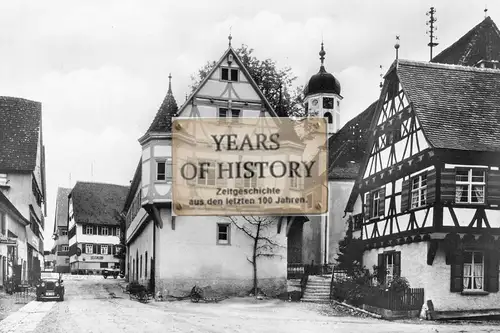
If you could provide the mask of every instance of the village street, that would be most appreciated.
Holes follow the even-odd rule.
[[[217,304],[193,303],[189,301],[171,302],[152,302],[145,304],[130,300],[127,294],[122,293],[123,280],[105,280],[100,277],[93,277],[83,280],[74,280],[69,276],[66,280],[66,298],[64,302],[31,302],[21,309],[0,322],[0,332],[14,332],[18,333],[33,332],[37,333],[96,332],[271,332],[448,332],[500,332],[500,327],[493,325],[458,325],[417,322],[412,323],[390,322],[381,320],[327,315],[328,305],[321,305],[301,303],[293,303],[271,300],[260,301],[244,299],[227,300]]]

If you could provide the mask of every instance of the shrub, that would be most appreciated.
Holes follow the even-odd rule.
[[[132,281],[127,285],[126,289],[129,293],[133,295],[137,295],[141,293],[147,292],[146,287],[140,284],[136,281]]]

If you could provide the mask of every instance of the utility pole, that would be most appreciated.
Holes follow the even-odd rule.
[[[434,7],[431,7],[429,12],[425,14],[430,17],[428,22],[427,20],[426,25],[430,26],[429,27],[429,30],[427,32],[430,38],[430,43],[429,41],[428,45],[430,48],[430,60],[432,60],[433,56],[433,47],[434,47],[440,44],[434,41],[438,39],[437,38],[434,34],[436,30],[437,32],[437,28],[434,24],[438,21],[437,20],[434,15],[435,15],[436,11]]]

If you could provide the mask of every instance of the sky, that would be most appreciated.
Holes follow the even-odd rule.
[[[395,58],[394,44],[396,35],[400,36],[399,58],[429,61],[427,12],[432,5],[436,8],[438,45],[435,54],[443,50],[484,19],[485,5],[493,20],[500,23],[500,1],[397,1],[393,0],[337,1],[332,0],[284,1],[256,0],[249,1],[203,0],[180,1],[128,0],[60,0],[30,1],[0,1],[0,95],[26,98],[42,102],[43,138],[46,149],[47,206],[45,249],[51,249],[57,187],[73,187],[76,181],[92,181],[129,185],[140,157],[141,147],[138,141],[150,125],[168,89],[168,75],[172,73],[172,90],[179,106],[183,103],[194,73],[208,61],[218,60],[228,47],[228,35],[231,30],[233,48],[245,44],[254,49],[254,55],[260,59],[273,58],[279,67],[290,66],[297,77],[295,85],[303,85],[319,68],[320,43],[323,39],[326,53],[325,68],[339,79],[342,87],[341,122],[346,123],[379,97],[380,74],[385,73]]]

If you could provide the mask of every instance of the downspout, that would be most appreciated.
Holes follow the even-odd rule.
[[[151,283],[153,291],[153,295],[156,295],[156,285],[155,281],[156,271],[156,224],[154,218],[153,220],[153,259],[152,266]]]
[[[328,214],[326,214],[325,219],[325,245],[324,256],[324,265],[327,265],[328,261],[327,262],[328,254]]]

